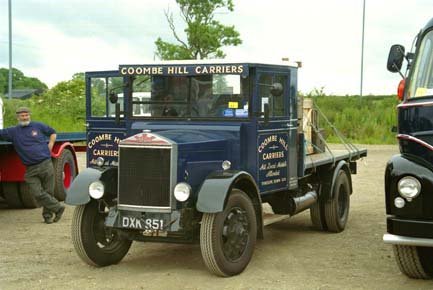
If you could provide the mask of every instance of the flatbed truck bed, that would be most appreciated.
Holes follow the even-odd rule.
[[[68,132],[66,133],[57,133],[57,136],[56,141],[59,142],[75,142],[86,141],[86,133],[84,132]],[[0,145],[11,145],[11,142],[7,141],[0,140]]]
[[[325,165],[330,164],[334,164],[342,160],[351,161],[355,161],[362,158],[367,156],[367,149],[343,150],[339,149],[337,150],[327,151],[319,153],[315,153],[311,154],[305,156],[304,161],[304,167],[306,172],[310,171],[315,168]]]

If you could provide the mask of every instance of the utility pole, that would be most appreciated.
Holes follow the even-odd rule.
[[[362,26],[362,36],[361,55],[361,68],[360,87],[360,97],[364,96],[363,95],[363,83],[364,59],[364,48],[365,22],[365,4],[366,0],[363,0],[363,7]]]
[[[12,7],[11,9],[12,4],[11,1],[13,0],[8,0],[9,22],[9,68],[8,87],[8,98],[11,99],[12,97]]]

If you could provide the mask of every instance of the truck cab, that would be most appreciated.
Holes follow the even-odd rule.
[[[387,165],[385,173],[385,188],[387,223],[387,232],[383,238],[384,242],[393,245],[395,258],[401,271],[409,277],[426,279],[433,277],[433,19],[431,19],[415,38],[415,51],[407,53],[402,45],[392,45],[390,52],[387,66],[389,71],[400,73],[402,77],[398,91],[401,102],[397,107],[398,119],[398,132],[397,137],[400,150],[400,154],[393,156]],[[404,59],[408,62],[405,75],[400,72]]]
[[[262,203],[269,203],[274,214],[271,222],[294,215],[310,208],[313,223],[321,229],[337,232],[344,230],[348,217],[350,195],[352,191],[350,174],[356,172],[356,159],[366,155],[365,149],[339,154],[322,153],[306,157],[304,135],[302,128],[302,109],[298,112],[297,78],[298,66],[284,63],[277,64],[185,61],[136,65],[120,65],[118,71],[86,72],[88,138],[87,145],[88,169],[80,173],[69,189],[66,202],[77,206],[74,213],[72,238],[78,255],[88,264],[102,266],[117,263],[126,255],[132,241],[199,243],[205,264],[212,273],[221,276],[229,276],[241,273],[250,261],[257,238],[264,238],[263,226],[270,223],[263,213]]]

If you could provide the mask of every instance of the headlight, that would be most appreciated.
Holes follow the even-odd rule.
[[[406,177],[401,178],[398,183],[398,190],[401,196],[409,200],[410,200],[418,196],[421,190],[421,185],[418,179],[414,177],[410,176],[406,176]]]
[[[92,198],[97,199],[101,199],[104,194],[104,186],[102,182],[100,181],[93,181],[89,186],[89,194]]]
[[[177,201],[182,202],[186,201],[189,197],[191,193],[191,186],[188,184],[184,182],[177,184],[174,189],[174,195]]]

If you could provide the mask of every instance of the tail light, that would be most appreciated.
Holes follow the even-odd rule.
[[[404,96],[405,83],[405,79],[402,79],[399,84],[398,86],[397,95],[399,100],[402,101]]]

